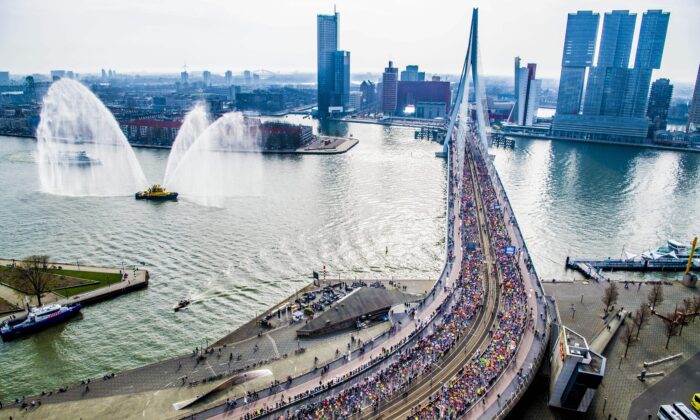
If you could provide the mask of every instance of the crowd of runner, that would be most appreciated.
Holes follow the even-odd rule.
[[[516,256],[506,253],[506,247],[511,244],[502,212],[485,163],[480,153],[472,153],[471,157],[475,163],[481,197],[485,207],[488,231],[498,264],[500,275],[500,298],[496,322],[490,333],[490,341],[483,352],[475,354],[463,369],[462,373],[443,386],[437,394],[433,396],[427,404],[416,407],[411,418],[456,418],[464,414],[480,397],[484,395],[509,364],[527,327],[528,322],[532,322],[532,314],[528,315],[527,296],[522,277],[517,265]]]
[[[479,312],[484,304],[484,270],[487,269],[480,238],[475,194],[479,194],[484,204],[488,230],[500,273],[498,314],[489,335],[489,342],[484,351],[476,355],[426,404],[414,408],[411,418],[454,418],[462,414],[486,392],[510,362],[524,333],[528,319],[525,289],[513,255],[508,255],[503,251],[510,242],[501,210],[484,162],[478,152],[471,155],[476,163],[478,191],[474,190],[470,168],[466,164],[460,180],[457,175],[450,178],[452,192],[459,187],[462,257],[460,262],[461,274],[452,287],[439,284],[447,293],[437,311],[438,316],[428,326],[416,319],[414,335],[425,328],[421,338],[407,346],[397,345],[384,351],[383,357],[392,357],[392,362],[380,370],[331,396],[307,403],[292,413],[287,410],[287,419],[343,418],[364,409],[378,408],[379,402],[397,393],[404,393],[416,379],[430,374],[436,362],[452,349],[471,326],[470,320]],[[313,395],[330,387],[330,382],[302,395],[290,399],[290,403]],[[244,418],[253,418],[270,412],[266,407],[247,414]],[[448,240],[448,258],[453,259],[453,242]],[[357,370],[376,364],[376,360]]]

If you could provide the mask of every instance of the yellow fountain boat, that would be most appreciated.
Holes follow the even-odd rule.
[[[135,193],[135,198],[138,200],[144,199],[145,200],[154,200],[161,201],[172,200],[176,200],[178,196],[178,192],[172,192],[166,191],[166,189],[159,184],[155,184],[147,190]]]

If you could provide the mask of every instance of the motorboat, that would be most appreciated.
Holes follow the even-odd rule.
[[[181,299],[174,307],[174,311],[177,312],[181,309],[182,309],[188,306],[191,302],[189,299]]]

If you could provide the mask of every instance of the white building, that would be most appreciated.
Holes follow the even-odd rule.
[[[514,90],[515,102],[510,120],[519,125],[532,126],[536,121],[536,117],[539,106],[539,92],[541,88],[541,80],[535,79],[536,67],[536,63],[528,63],[527,67],[520,67],[520,57],[515,57],[515,77]]]

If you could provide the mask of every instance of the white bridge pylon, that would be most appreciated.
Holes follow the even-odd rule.
[[[467,51],[465,58],[456,96],[453,104],[443,147],[443,156],[449,158],[450,142],[456,141],[455,150],[459,154],[458,159],[462,162],[468,127],[467,122],[471,121],[471,107],[469,103],[469,88],[473,89],[475,107],[477,133],[481,144],[482,150],[486,151],[488,144],[489,119],[487,114],[488,110],[483,83],[480,78],[479,71],[480,63],[478,45],[478,8],[473,8],[472,18]]]

